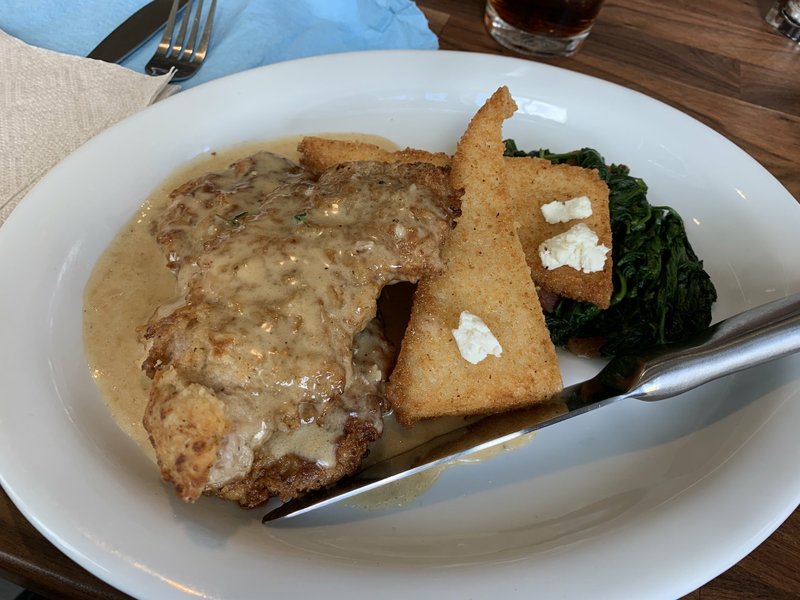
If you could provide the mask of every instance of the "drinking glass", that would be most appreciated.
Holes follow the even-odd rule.
[[[796,0],[784,0],[776,2],[771,8],[764,19],[778,31],[796,42],[800,42],[800,1]]]
[[[487,0],[484,20],[489,33],[502,45],[522,54],[547,57],[570,56],[578,51],[588,36],[602,6],[604,0]]]

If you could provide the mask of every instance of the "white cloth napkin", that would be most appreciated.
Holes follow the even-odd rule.
[[[171,75],[152,77],[137,73],[120,66],[63,54],[29,46],[0,30],[0,226],[25,194],[50,168],[83,143],[104,129],[179,89],[168,85]]]

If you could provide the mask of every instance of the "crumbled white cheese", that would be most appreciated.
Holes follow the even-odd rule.
[[[565,265],[587,273],[602,271],[609,248],[602,244],[598,244],[599,238],[592,230],[583,223],[575,225],[568,230],[541,243],[539,247],[539,255],[544,267],[548,269],[554,269]]]
[[[482,319],[471,313],[463,311],[460,315],[458,328],[451,331],[462,357],[472,364],[477,364],[490,355],[498,357],[502,355],[502,347]]]
[[[571,220],[587,218],[592,215],[592,207],[590,199],[586,196],[579,196],[566,201],[554,201],[541,206],[542,213],[546,221],[551,224],[567,222]]]

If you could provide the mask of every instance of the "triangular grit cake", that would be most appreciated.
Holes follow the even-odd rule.
[[[515,208],[508,193],[503,155],[502,122],[514,113],[516,106],[507,89],[503,86],[486,103],[473,118],[460,141],[452,162],[451,180],[454,189],[463,189],[461,218],[443,247],[444,271],[420,281],[396,368],[390,378],[388,394],[398,420],[405,425],[434,416],[499,412],[548,400],[561,389],[562,383],[557,361],[521,244],[515,230]],[[490,355],[476,364],[467,361],[460,352],[453,335],[463,311],[476,315],[485,323],[502,347],[501,356]]]

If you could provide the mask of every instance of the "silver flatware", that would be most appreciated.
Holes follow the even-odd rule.
[[[566,388],[556,401],[563,402],[564,413],[545,421],[531,420],[524,411],[488,417],[435,438],[413,449],[375,464],[325,490],[297,498],[268,513],[263,519],[264,523],[285,517],[297,516],[460,458],[510,441],[519,437],[624,399],[654,401],[670,398],[718,378],[797,352],[800,348],[800,294],[796,294],[740,313],[709,328],[688,343],[663,347],[643,356],[621,356],[615,358],[594,378]]]
[[[119,63],[144,44],[158,32],[166,24],[174,0],[154,0],[137,11],[116,28],[91,51],[86,57],[112,63]],[[183,7],[188,0],[179,0],[179,8]]]
[[[211,0],[208,12],[203,15],[203,0],[189,0],[188,5],[184,10],[177,35],[175,31],[179,9],[179,0],[174,0],[171,9],[164,34],[154,55],[145,67],[145,72],[151,75],[163,75],[175,69],[173,80],[178,81],[187,79],[196,73],[205,60],[211,35],[216,4],[216,0]],[[204,23],[201,34],[200,30],[201,23]],[[193,22],[189,30],[190,18]]]

